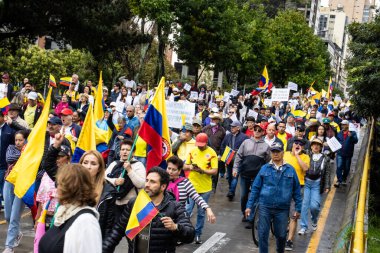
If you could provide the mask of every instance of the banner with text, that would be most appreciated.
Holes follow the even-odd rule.
[[[182,127],[182,120],[181,115],[185,114],[186,118],[185,121],[192,124],[193,118],[195,115],[195,103],[185,102],[177,102],[167,101],[166,99],[166,105],[167,115],[169,127],[171,127],[181,129]]]
[[[287,88],[275,88],[277,89],[272,89],[272,95],[271,100],[274,101],[288,101],[289,97],[289,89]]]

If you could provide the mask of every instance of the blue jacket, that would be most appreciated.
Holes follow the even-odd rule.
[[[221,156],[222,156],[226,147],[227,146],[236,151],[238,150],[244,140],[249,139],[249,137],[240,131],[239,132],[236,136],[235,139],[234,147],[232,147],[232,137],[233,137],[232,133],[227,134],[224,138],[221,144],[220,155]]]
[[[355,144],[359,141],[358,140],[356,132],[350,130],[351,136],[347,136],[347,137],[344,141],[344,137],[343,130],[338,133],[336,138],[340,143],[342,146],[342,148],[338,150],[337,154],[340,156],[345,157],[351,157],[353,156],[354,148]]]
[[[253,209],[254,204],[258,201],[258,204],[269,208],[280,209],[289,209],[292,197],[295,202],[295,208],[297,212],[301,213],[302,200],[300,184],[296,173],[293,167],[288,164],[284,164],[281,171],[276,170],[270,162],[262,166],[251,187],[251,193],[247,204],[247,208]]]
[[[5,170],[7,169],[6,154],[7,149],[9,145],[14,144],[15,138],[15,134],[16,130],[15,130],[9,126],[8,125],[6,122],[1,129],[0,128],[1,134],[0,143],[1,141],[0,148],[0,170]]]

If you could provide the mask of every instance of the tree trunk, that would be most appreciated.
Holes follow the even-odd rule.
[[[150,43],[146,43],[141,45],[140,54],[139,66],[136,74],[134,78],[134,79],[136,83],[137,83],[141,81],[139,79],[143,68],[145,64],[146,57],[151,45],[151,41]],[[145,19],[142,19],[141,24],[141,31],[144,35],[145,31]]]
[[[163,34],[163,27],[159,24],[157,24],[158,45],[157,61],[156,72],[156,77],[157,83],[159,82],[162,76],[165,76],[164,56],[165,46],[165,37]]]

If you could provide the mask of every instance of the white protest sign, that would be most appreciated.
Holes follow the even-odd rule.
[[[234,121],[238,121],[237,116],[235,113],[231,116],[231,120]]]
[[[186,115],[186,122],[192,122],[192,120],[195,114],[195,103],[189,103],[191,102],[185,103],[181,103],[169,101],[166,100],[166,107],[168,122],[169,127],[171,127],[181,129],[182,127],[182,120],[181,116],[182,114]]]
[[[198,97],[199,100],[204,100],[205,94],[204,93],[200,93]]]
[[[288,82],[288,89],[295,91],[299,90],[298,89],[298,85],[297,84],[292,82]]]
[[[270,99],[264,99],[264,105],[269,106],[269,107],[272,106],[272,100]]]
[[[358,130],[357,126],[355,124],[351,123],[349,123],[349,131],[353,131],[357,132]]]
[[[185,83],[184,88],[186,91],[190,91],[191,87],[191,85],[187,83]]]
[[[327,143],[330,148],[332,152],[336,152],[338,150],[342,148],[342,146],[339,142],[335,137],[333,137],[329,139],[328,138]]]
[[[213,103],[209,103],[209,108],[213,109],[211,108],[217,108],[218,107],[217,104]]]
[[[234,89],[232,89],[230,93],[232,96],[236,97],[239,93],[239,91]]]
[[[197,100],[198,98],[198,92],[194,91],[191,91],[190,96],[189,100],[190,99],[192,99]]]
[[[300,93],[298,92],[294,93],[293,93],[292,97],[295,98],[300,96]]]
[[[255,118],[256,121],[257,119],[258,113],[253,110],[249,109],[247,116],[251,116]]]
[[[289,97],[289,89],[287,88],[275,88],[277,89],[272,89],[272,96],[271,100],[274,101],[288,101]]]
[[[223,101],[228,102],[230,95],[230,93],[226,92],[224,92],[224,94]]]

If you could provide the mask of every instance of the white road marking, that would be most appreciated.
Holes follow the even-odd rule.
[[[194,253],[205,253],[217,243],[227,234],[225,233],[217,232],[212,236],[197,249]]]

